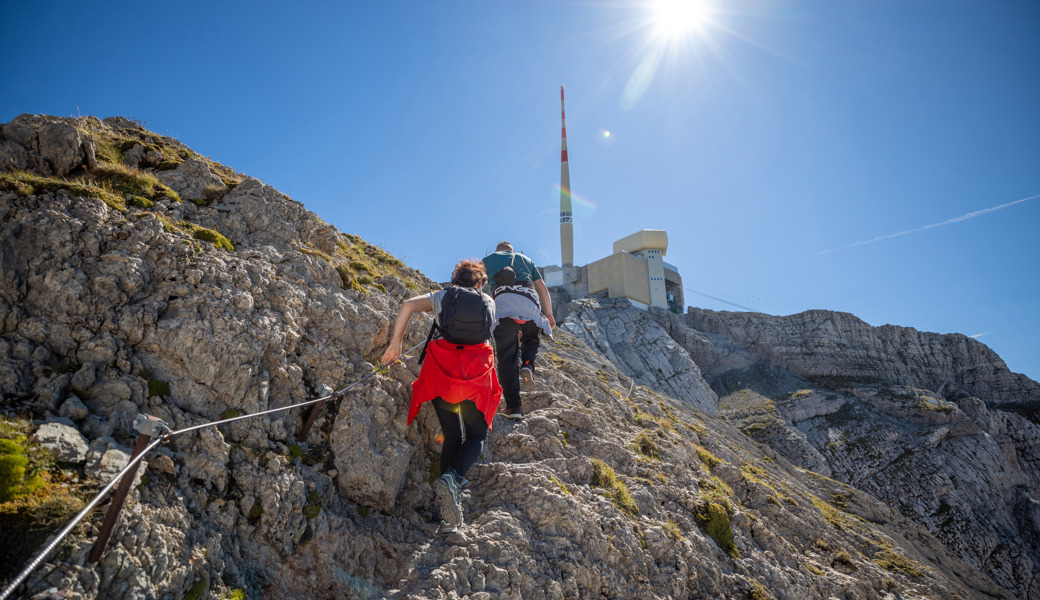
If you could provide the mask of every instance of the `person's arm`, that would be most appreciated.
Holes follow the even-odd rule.
[[[556,328],[556,323],[553,314],[550,295],[543,279],[538,279],[534,281],[534,286],[539,297],[543,313],[547,318],[550,324],[551,328]]]
[[[396,320],[392,337],[389,345],[382,357],[382,364],[387,365],[396,361],[402,352],[403,338],[411,315],[415,312],[424,312],[433,310],[433,305],[428,295],[421,295],[409,299],[402,303],[401,308]]]

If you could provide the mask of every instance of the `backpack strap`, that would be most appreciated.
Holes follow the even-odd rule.
[[[422,365],[426,355],[429,344],[432,340],[438,328],[435,321],[431,325],[431,327],[418,359],[418,364]]]
[[[450,321],[454,318],[454,306],[458,296],[458,290],[452,286],[447,291],[442,301],[441,313]],[[418,360],[419,366],[423,363],[429,344],[433,339],[437,332],[441,331],[443,336],[443,329],[437,325],[437,315],[435,314],[434,319]],[[446,300],[447,305],[443,304]]]

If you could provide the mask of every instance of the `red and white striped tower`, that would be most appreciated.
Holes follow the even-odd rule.
[[[562,132],[561,170],[560,193],[560,225],[562,264],[566,275],[570,267],[573,267],[573,221],[568,159],[564,101],[564,86],[561,84],[561,110]]]

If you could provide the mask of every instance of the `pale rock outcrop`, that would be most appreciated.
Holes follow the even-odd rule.
[[[119,444],[111,437],[100,437],[91,442],[89,450],[85,472],[88,476],[107,483],[125,468],[131,458],[131,450]]]
[[[57,460],[64,462],[77,463],[84,461],[88,454],[88,442],[75,427],[56,422],[42,424],[33,435],[34,439],[43,447],[53,452]]]
[[[191,201],[216,199],[227,189],[227,185],[216,175],[211,171],[206,163],[198,159],[189,158],[178,165],[175,169],[166,171],[158,171],[156,174],[159,180],[174,190],[182,199]],[[139,159],[136,154],[131,155],[139,164],[143,157],[143,153]]]
[[[23,114],[0,127],[0,135],[20,146],[25,153],[24,155],[6,145],[0,156],[4,168],[30,168],[40,174],[62,176],[83,165],[93,167],[96,163],[93,139],[81,137],[79,129],[63,120],[37,115]]]
[[[645,312],[633,308],[628,299],[584,299],[575,301],[562,327],[602,353],[637,383],[655,388],[671,396],[688,402],[693,406],[710,414],[716,414],[718,398],[701,376],[700,369],[691,359],[687,351],[673,340],[664,329]]]

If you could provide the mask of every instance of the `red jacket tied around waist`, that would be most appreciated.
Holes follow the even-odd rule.
[[[483,414],[490,430],[500,400],[502,391],[494,369],[494,353],[490,344],[456,345],[441,338],[431,341],[418,378],[412,385],[412,397],[408,417],[409,425],[418,413],[421,404],[438,397],[453,405],[466,400],[472,400]]]

